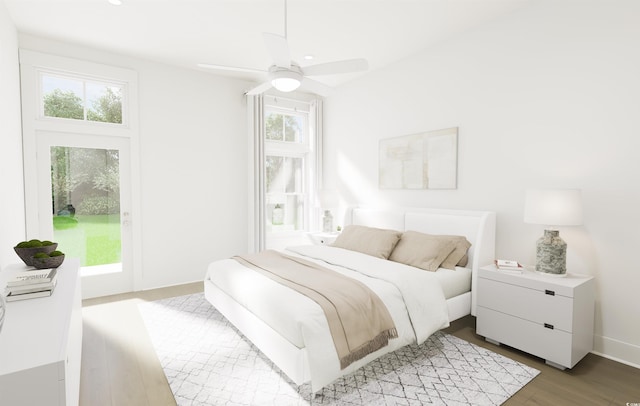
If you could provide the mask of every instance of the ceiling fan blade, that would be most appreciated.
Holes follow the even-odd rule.
[[[239,67],[220,65],[201,63],[197,64],[197,66],[202,68],[219,70],[232,71],[244,72],[253,73],[264,73],[267,71],[258,69],[251,68]]]
[[[271,82],[267,81],[253,88],[246,92],[244,93],[247,95],[257,95],[262,93],[272,88]]]
[[[306,91],[325,97],[329,95],[333,89],[333,88],[320,82],[305,77],[302,81],[300,87]]]
[[[366,59],[358,58],[360,59],[354,59],[338,61],[302,67],[304,75],[309,75],[309,76],[333,74],[347,73],[368,70],[368,63]]]
[[[276,34],[268,33],[263,33],[263,37],[268,51],[273,60],[275,65],[281,67],[286,68],[290,68],[291,64],[291,60],[289,48],[286,38],[283,37]]]

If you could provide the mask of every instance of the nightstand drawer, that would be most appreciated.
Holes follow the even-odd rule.
[[[545,328],[544,325],[536,323],[478,306],[477,311],[477,334],[512,347],[523,349],[532,354],[571,369],[576,363],[572,363],[572,334],[560,330]]]
[[[518,286],[483,278],[478,278],[478,290],[483,293],[478,296],[477,305],[528,320],[539,325],[549,324],[555,329],[572,333],[573,309],[573,299],[555,294],[551,291],[545,292],[535,289]]]

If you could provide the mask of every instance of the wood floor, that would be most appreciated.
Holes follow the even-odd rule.
[[[80,399],[80,406],[144,406],[175,405],[171,391],[151,344],[137,308],[137,304],[169,297],[201,292],[203,288],[202,282],[128,294],[85,300],[83,304],[84,329]],[[546,365],[542,360],[509,347],[491,345],[475,334],[475,318],[468,316],[453,323],[445,331],[470,342],[492,350],[540,370],[541,374],[507,401],[504,405],[611,405],[622,406],[640,404],[640,370],[592,354],[588,355],[571,370],[562,371]]]

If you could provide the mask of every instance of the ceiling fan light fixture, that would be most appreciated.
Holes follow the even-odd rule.
[[[276,89],[282,92],[290,92],[296,90],[300,85],[303,78],[302,74],[293,70],[276,70],[271,72],[270,77],[272,86]]]

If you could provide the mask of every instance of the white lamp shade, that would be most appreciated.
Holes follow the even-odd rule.
[[[271,81],[272,86],[278,90],[282,92],[290,92],[297,89],[300,85],[303,78],[302,74],[298,72],[291,70],[275,70],[270,73]]]
[[[581,225],[583,216],[581,193],[580,189],[548,189],[544,190],[527,190],[526,194],[524,214],[524,223],[539,224],[553,226],[572,226]]]

